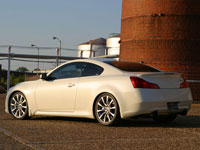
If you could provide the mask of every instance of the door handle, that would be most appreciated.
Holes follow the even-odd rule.
[[[76,85],[73,83],[69,83],[68,86],[70,88]]]

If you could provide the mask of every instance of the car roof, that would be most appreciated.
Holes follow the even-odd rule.
[[[102,59],[104,60],[103,62],[101,58],[101,60],[99,59],[76,59],[74,60],[73,60],[66,62],[52,70],[52,71],[48,73],[48,75],[52,73],[52,72],[58,68],[59,68],[64,65],[69,63],[78,62],[83,62],[92,63],[102,67],[103,69],[104,67],[104,70],[102,74],[103,75],[112,75],[123,74],[123,71],[119,70],[119,69],[112,66],[106,63],[108,62],[105,61],[109,61],[112,62],[117,60],[111,59],[113,60],[108,59],[110,60],[106,59]]]

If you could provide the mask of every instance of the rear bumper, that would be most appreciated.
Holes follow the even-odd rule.
[[[155,102],[149,103],[144,102],[140,104],[141,111],[139,113],[145,114],[146,113],[150,113],[157,112],[159,114],[175,113],[183,113],[181,112],[186,111],[188,112],[191,106],[192,102],[193,101],[184,100],[186,101],[179,101],[178,104],[178,109],[168,109],[168,105],[166,104],[170,101],[159,102]],[[176,102],[178,101],[174,101],[172,102]]]
[[[153,112],[164,113],[172,112],[172,110],[169,110],[168,107],[167,103],[172,102],[177,102],[178,104],[178,110],[173,110],[173,112],[178,113],[183,111],[189,111],[190,108],[192,103],[192,97],[191,92],[189,88],[184,88],[186,89],[161,89],[157,90],[151,89],[134,89],[134,91],[130,91],[125,94],[127,95],[124,95],[125,99],[123,99],[124,105],[122,105],[121,113],[121,117],[123,118],[127,118],[132,117],[138,115],[153,113]]]

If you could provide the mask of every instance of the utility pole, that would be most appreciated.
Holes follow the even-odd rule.
[[[55,37],[53,37],[53,40],[58,40],[59,42],[59,51],[60,61],[60,65],[61,63],[61,50],[62,46],[61,48],[62,42],[59,38]]]
[[[10,85],[10,70],[11,56],[11,46],[9,46],[8,49],[8,64],[7,77],[7,93],[9,91]]]
[[[31,47],[36,47],[38,51],[38,56],[37,69],[37,76],[39,73],[39,47],[37,45],[33,44],[32,43]]]

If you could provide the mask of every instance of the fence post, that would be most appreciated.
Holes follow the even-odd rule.
[[[59,48],[56,49],[57,55],[56,62],[56,66],[60,65],[59,64],[59,57],[60,53],[59,50],[60,52]]]
[[[8,64],[7,77],[7,93],[10,87],[10,70],[11,56],[11,46],[9,46],[8,51]]]
[[[90,41],[90,52],[89,57],[91,58],[92,57],[93,47],[93,41]]]

